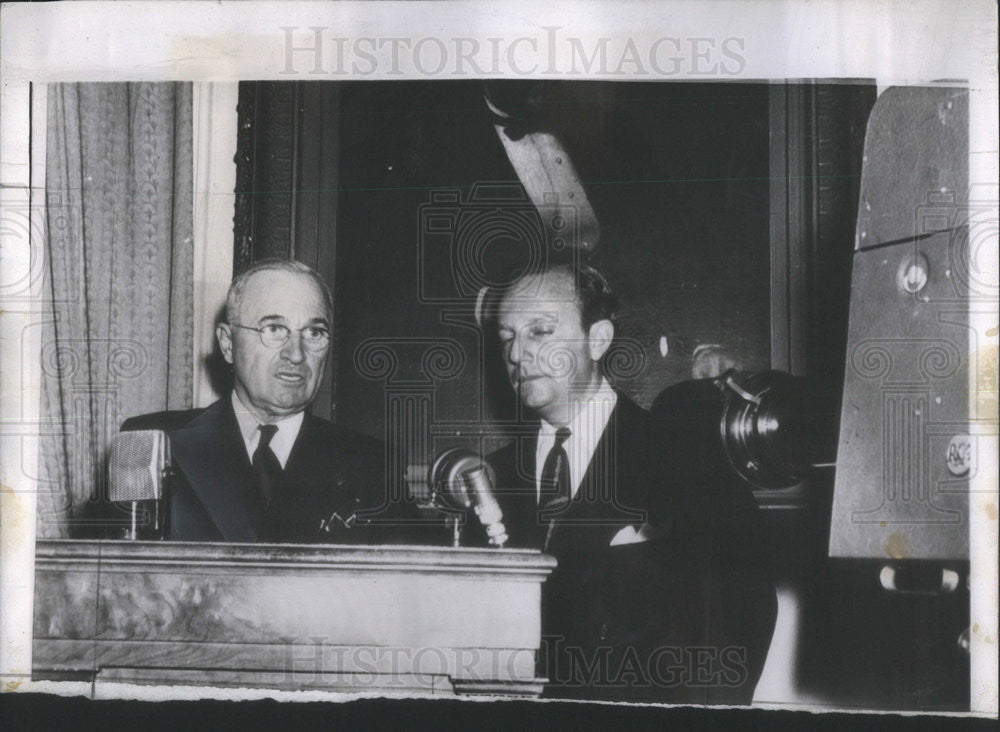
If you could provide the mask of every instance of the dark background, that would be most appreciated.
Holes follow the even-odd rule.
[[[476,184],[519,184],[499,139],[479,82],[380,82],[331,84],[242,84],[240,115],[256,124],[254,139],[244,133],[240,153],[251,155],[259,173],[253,180],[246,160],[239,178],[253,185],[237,216],[237,266],[266,255],[288,253],[318,263],[335,285],[337,356],[329,402],[318,406],[344,425],[384,438],[385,384],[361,374],[351,355],[369,338],[451,338],[461,343],[466,367],[445,384],[435,383],[432,421],[480,424],[484,432],[511,407],[509,390],[491,379],[488,349],[468,316],[475,302],[456,280],[454,252],[468,246],[465,232],[427,233],[420,217],[436,192],[454,192],[466,203]],[[765,85],[625,84],[577,82],[546,86],[540,125],[560,138],[571,157],[601,225],[600,245],[590,261],[607,276],[622,300],[619,332],[645,365],[616,385],[646,407],[665,386],[690,376],[692,350],[701,342],[727,345],[747,369],[771,366],[769,86]],[[541,244],[535,238],[479,230],[477,234],[491,278]],[[433,382],[420,368],[419,354],[402,353],[395,380]],[[849,266],[851,241],[841,241],[841,266]],[[287,213],[310,222],[287,231]],[[305,149],[319,127],[327,143]],[[668,355],[660,356],[659,337],[667,336]],[[507,206],[513,217],[531,203]],[[488,398],[479,411],[485,378]]]

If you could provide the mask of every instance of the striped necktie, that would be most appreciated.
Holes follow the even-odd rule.
[[[541,508],[540,516],[544,519],[548,519],[564,510],[571,497],[570,474],[568,459],[564,444],[571,435],[571,431],[565,427],[557,429],[554,444],[545,461],[541,475],[539,501]]]

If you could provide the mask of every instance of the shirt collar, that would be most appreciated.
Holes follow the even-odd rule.
[[[580,409],[567,426],[573,435],[596,432],[599,436],[603,431],[609,417],[617,402],[617,395],[605,377],[602,377],[597,391],[582,404]],[[558,428],[541,418],[540,435],[552,439]]]
[[[305,413],[303,411],[278,420],[273,423],[278,429],[271,441],[269,446],[283,468],[285,467],[296,439],[304,420]],[[248,456],[251,460],[259,442],[260,433],[258,429],[261,423],[246,407],[234,389],[231,395],[232,405]]]

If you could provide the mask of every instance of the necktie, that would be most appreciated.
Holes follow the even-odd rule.
[[[257,501],[259,506],[262,511],[267,509],[273,497],[275,483],[282,470],[280,463],[269,445],[277,431],[277,426],[272,424],[264,424],[259,426],[260,436],[258,445],[252,457],[252,470],[254,475]]]
[[[557,430],[554,444],[549,453],[543,466],[540,484],[539,504],[542,509],[541,513],[542,523],[562,511],[571,498],[570,479],[568,459],[564,444],[571,434],[569,428],[563,427]]]

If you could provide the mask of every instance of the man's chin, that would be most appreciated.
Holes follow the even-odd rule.
[[[274,395],[270,403],[272,412],[277,413],[281,413],[285,416],[291,415],[305,410],[309,405],[313,398],[307,396],[302,389],[288,389]]]
[[[531,383],[531,382],[521,384],[519,391],[519,397],[523,405],[533,410],[543,409],[551,400],[551,395]]]

